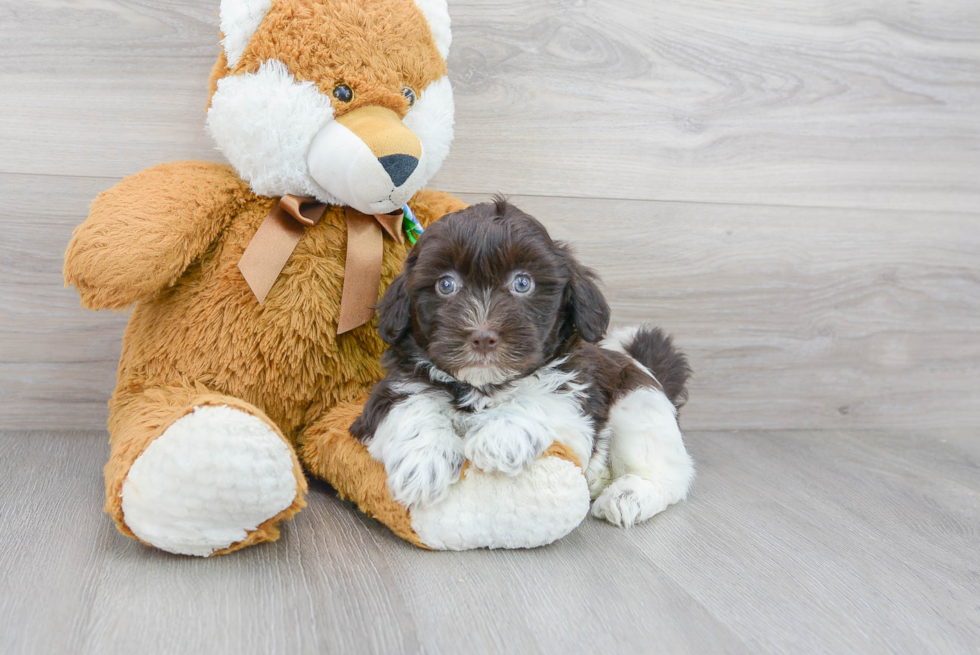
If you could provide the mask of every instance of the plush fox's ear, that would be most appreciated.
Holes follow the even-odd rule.
[[[225,53],[229,70],[234,68],[241,57],[249,41],[258,28],[271,6],[271,0],[220,0],[220,28],[224,37],[221,43]]]
[[[437,48],[443,59],[447,60],[452,38],[451,31],[451,23],[448,11],[447,0],[414,0],[425,16],[436,43]]]

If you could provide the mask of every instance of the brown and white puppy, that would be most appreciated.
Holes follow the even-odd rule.
[[[620,329],[598,347],[609,323],[609,309],[591,271],[577,262],[566,245],[552,240],[541,223],[499,198],[447,216],[427,229],[407,258],[403,272],[388,289],[379,308],[378,329],[390,348],[383,357],[388,376],[376,386],[351,433],[368,445],[369,454],[385,465],[392,498],[408,506],[437,503],[458,478],[465,459],[482,471],[517,475],[557,440],[572,449],[584,464],[592,495],[594,515],[624,527],[645,520],[686,496],[693,476],[693,464],[684,447],[675,416],[686,395],[687,363],[660,330],[645,328]]]

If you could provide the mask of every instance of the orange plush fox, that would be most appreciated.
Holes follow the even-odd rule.
[[[169,552],[207,556],[278,538],[278,523],[302,509],[307,486],[301,463],[412,543],[432,548],[512,547],[545,544],[572,530],[588,510],[588,489],[575,458],[553,450],[521,479],[493,479],[475,471],[456,484],[447,500],[419,516],[394,502],[387,491],[385,471],[348,432],[363,396],[383,374],[378,361],[384,347],[371,318],[371,306],[398,272],[411,241],[402,230],[413,212],[421,227],[465,205],[446,194],[421,189],[445,161],[452,137],[453,101],[445,64],[451,37],[446,0],[220,0],[221,53],[211,77],[207,127],[229,163],[179,162],[157,166],[127,178],[95,200],[89,218],[76,229],[66,254],[65,279],[79,290],[83,305],[94,309],[135,307],[126,332],[115,391],[110,402],[111,457],[105,469],[106,509],[123,533]]]

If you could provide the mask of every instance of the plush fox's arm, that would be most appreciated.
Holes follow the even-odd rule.
[[[204,162],[176,162],[152,167],[125,179],[96,198],[87,220],[75,229],[65,256],[64,274],[66,283],[77,287],[83,305],[92,309],[121,308],[152,294],[172,283],[204,252],[249,197],[248,185],[228,166]]]

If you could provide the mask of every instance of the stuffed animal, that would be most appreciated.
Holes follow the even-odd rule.
[[[521,475],[498,477],[469,468],[443,502],[415,513],[391,500],[384,469],[349,432],[370,389],[384,374],[378,360],[384,349],[372,316],[379,295],[400,270],[408,248],[427,224],[465,205],[449,195],[421,189],[444,162],[452,138],[453,100],[445,64],[451,37],[446,0],[221,0],[221,53],[211,76],[207,127],[230,165],[201,162],[164,163],[127,178],[95,199],[88,219],[76,229],[66,254],[65,277],[91,309],[120,309],[135,304],[124,339],[116,387],[109,404],[110,458],[105,468],[106,510],[123,533],[168,552],[207,556],[278,538],[278,524],[304,508],[307,487],[302,464],[405,539],[429,548],[517,547],[547,544],[572,530],[588,512],[589,496],[579,457],[556,445]]]

